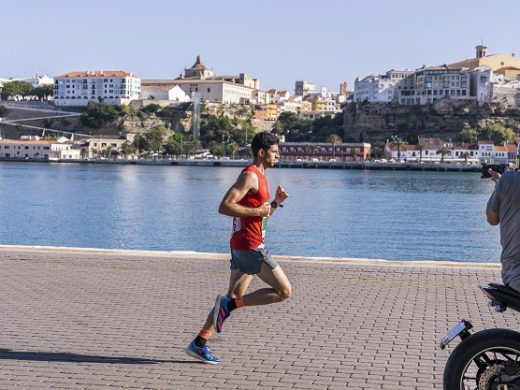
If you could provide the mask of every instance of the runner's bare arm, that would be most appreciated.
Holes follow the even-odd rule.
[[[267,202],[256,208],[251,208],[245,207],[237,203],[249,192],[256,192],[258,189],[258,179],[256,175],[250,172],[242,172],[239,176],[236,182],[227,192],[222,200],[218,211],[222,214],[233,217],[264,216],[268,216],[271,208],[268,202]]]

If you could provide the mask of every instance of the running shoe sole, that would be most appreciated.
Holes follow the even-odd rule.
[[[189,349],[189,347],[185,347],[184,350],[188,355],[192,357],[197,359],[206,364],[210,364],[215,365],[220,363],[221,362],[210,361],[206,360],[201,356],[194,352]]]
[[[218,295],[216,299],[214,308],[213,313],[213,326],[217,333],[219,333],[222,331],[217,328],[217,322],[221,304],[221,302],[224,297],[224,295]]]

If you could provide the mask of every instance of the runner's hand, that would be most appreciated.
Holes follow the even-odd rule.
[[[279,186],[278,185],[275,196],[275,201],[278,205],[282,203],[283,201],[287,199],[289,195],[288,194],[283,187]]]
[[[266,217],[270,215],[271,211],[271,207],[269,202],[265,202],[256,209],[259,217]]]

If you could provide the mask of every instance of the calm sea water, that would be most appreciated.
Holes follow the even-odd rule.
[[[337,257],[353,257],[407,260],[444,260],[497,262],[500,254],[498,228],[486,225],[485,206],[493,187],[492,181],[480,179],[479,173],[412,172],[303,169],[270,169],[268,175],[272,194],[277,185],[282,184],[291,195],[284,208],[278,211],[268,223],[267,246],[272,254]],[[36,245],[177,251],[227,252],[231,228],[231,218],[219,215],[217,209],[221,198],[240,172],[240,168],[66,164],[0,163],[0,244],[23,245]]]

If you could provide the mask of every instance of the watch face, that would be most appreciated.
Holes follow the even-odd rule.
[[[271,207],[276,208],[278,206],[276,202],[274,201],[270,203]]]

